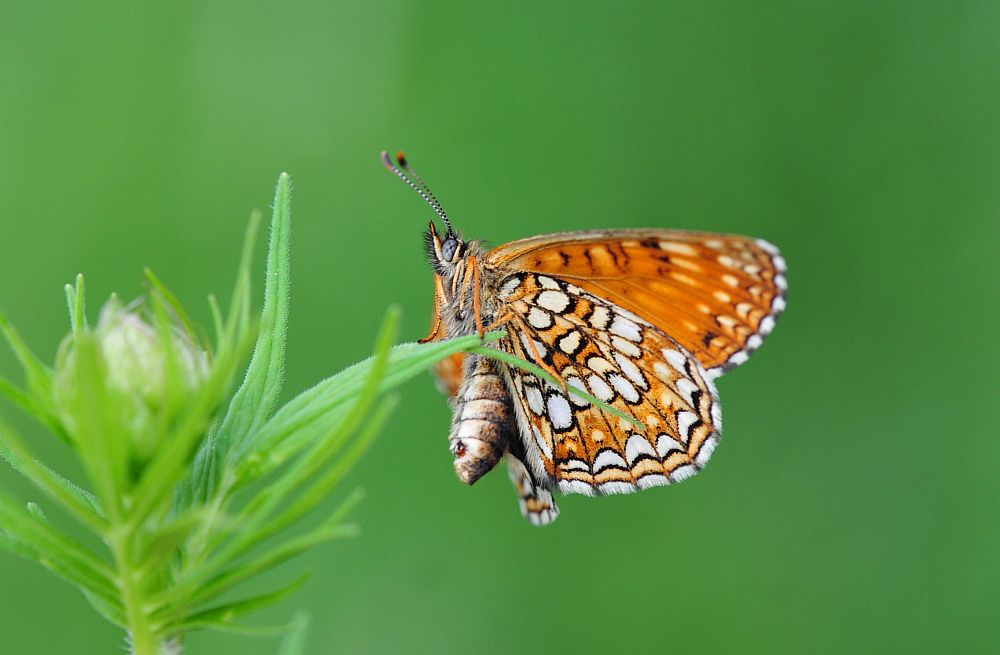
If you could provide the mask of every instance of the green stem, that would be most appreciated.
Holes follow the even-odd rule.
[[[134,533],[125,525],[113,525],[108,536],[108,543],[113,556],[131,641],[130,646],[132,655],[162,655],[162,641],[155,631],[145,610],[140,568],[133,560],[130,537]]]

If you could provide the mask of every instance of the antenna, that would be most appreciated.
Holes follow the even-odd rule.
[[[398,167],[392,160],[387,151],[383,150],[381,154],[381,159],[384,166],[402,180],[431,206],[447,227],[447,235],[452,235],[454,231],[447,215],[434,195],[426,184],[409,166],[402,151],[397,153]],[[418,181],[419,185],[409,178],[407,173]]]

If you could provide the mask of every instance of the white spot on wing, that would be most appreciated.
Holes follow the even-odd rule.
[[[630,465],[634,465],[638,458],[642,455],[648,455],[652,457],[657,457],[657,453],[647,439],[639,435],[632,435],[626,443],[626,457]]]
[[[635,363],[620,353],[615,353],[614,358],[621,370],[629,380],[642,389],[646,389],[648,385],[645,380],[639,369]]]
[[[532,431],[535,442],[545,458],[551,460],[552,458],[552,451],[546,439],[545,439],[537,425],[532,425]]]
[[[607,360],[602,357],[594,356],[587,359],[587,365],[589,368],[597,373],[602,374],[616,370],[614,366]]]
[[[531,360],[533,352],[531,344],[533,342],[538,351],[539,355],[543,358],[547,355],[547,350],[544,344],[536,340],[531,339],[522,331],[520,335],[522,342],[529,360],[530,358]]]
[[[689,245],[681,243],[666,241],[662,241],[658,244],[662,250],[673,253],[691,256],[696,256],[698,253],[696,249]]]
[[[589,401],[583,398],[582,398],[572,391],[573,387],[583,391],[587,390],[582,380],[576,377],[566,376],[564,378],[570,391],[570,400],[576,407],[586,407],[590,405]]]
[[[688,375],[685,369],[685,364],[687,359],[681,352],[671,349],[663,349],[662,352],[666,360],[680,373],[684,375]]]
[[[591,394],[603,402],[608,402],[612,400],[614,396],[614,393],[611,388],[603,379],[596,375],[591,375],[588,379],[588,383]]]
[[[567,354],[573,354],[579,347],[581,338],[579,332],[573,330],[561,338],[558,343],[560,349]]]
[[[774,298],[772,305],[772,312],[779,313],[785,310],[786,302],[784,298],[780,296]]]
[[[566,471],[577,471],[590,473],[590,466],[585,462],[578,459],[568,459],[560,463],[561,468]]]
[[[546,276],[538,276],[537,280],[541,287],[545,289],[559,289],[558,283],[553,279]]]
[[[531,326],[537,329],[544,329],[550,327],[552,324],[552,318],[548,313],[536,307],[532,307],[528,314],[528,321]]]
[[[610,319],[610,312],[608,308],[604,306],[595,306],[592,312],[589,321],[592,327],[598,330],[604,330],[606,327]]]
[[[685,447],[679,442],[669,435],[665,434],[660,434],[657,439],[656,448],[657,455],[662,459],[667,456],[667,454],[673,451],[686,452]]]
[[[690,380],[685,378],[677,380],[675,386],[677,390],[688,405],[693,407],[694,405],[693,393],[698,390],[698,386]]]
[[[689,432],[691,426],[699,420],[698,416],[692,412],[688,411],[682,411],[677,414],[677,421],[679,436],[686,443],[688,442],[690,437]]]
[[[618,374],[610,374],[609,379],[617,392],[628,401],[634,403],[638,401],[639,397],[639,393],[631,383],[625,378]]]
[[[637,315],[626,309],[622,307],[618,307],[616,311],[618,315],[622,316],[640,325],[650,325],[648,322],[641,318]]]
[[[616,335],[611,337],[611,344],[619,351],[630,357],[639,358],[642,353],[639,347],[633,343]]]
[[[541,392],[537,387],[531,386],[527,386],[525,389],[525,394],[529,407],[534,414],[541,415],[544,410],[544,404]]]
[[[510,278],[505,282],[503,284],[499,292],[499,296],[502,298],[507,298],[513,294],[520,286],[521,280],[519,277],[515,276]]]
[[[558,429],[564,429],[572,426],[572,412],[568,401],[562,394],[550,394],[547,399],[548,413],[553,426]]]
[[[770,333],[773,329],[774,325],[774,319],[770,316],[766,316],[761,322],[758,328],[758,330],[761,334],[766,335]]]
[[[570,300],[568,296],[561,291],[555,290],[547,290],[540,293],[537,300],[537,304],[542,307],[556,313],[561,313],[568,307]]]
[[[629,340],[637,343],[641,341],[641,335],[639,326],[629,319],[619,315],[616,315],[610,327],[610,331]]]
[[[603,450],[598,455],[594,462],[593,468],[594,474],[608,467],[615,467],[628,470],[628,466],[621,456],[610,450]]]

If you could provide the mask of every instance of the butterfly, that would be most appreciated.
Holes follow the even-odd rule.
[[[550,524],[559,514],[553,491],[590,495],[623,494],[682,481],[702,470],[721,440],[721,407],[714,380],[747,360],[773,329],[786,304],[786,264],[777,248],[764,240],[741,236],[662,229],[621,229],[556,233],[514,241],[489,250],[479,241],[466,240],[454,230],[439,201],[399,152],[395,161],[384,151],[381,162],[429,204],[447,230],[441,235],[432,219],[424,239],[434,274],[434,322],[425,342],[498,330],[506,334],[490,346],[538,365],[552,380],[479,354],[457,354],[437,365],[438,384],[449,394],[453,410],[449,441],[457,477],[471,485],[504,460],[519,497],[521,512],[534,525]],[[627,420],[590,400],[596,399],[635,419]]]

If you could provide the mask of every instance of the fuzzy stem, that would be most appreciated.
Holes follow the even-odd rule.
[[[128,624],[128,630],[131,655],[163,655],[162,642],[155,632],[144,609],[144,600],[141,585],[139,567],[132,561],[130,536],[134,533],[125,525],[118,524],[112,527],[108,537],[108,543],[113,556],[120,590]]]

